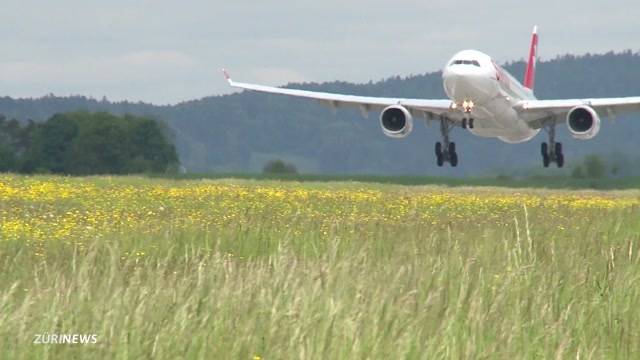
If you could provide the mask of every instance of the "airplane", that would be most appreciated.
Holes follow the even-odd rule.
[[[372,110],[380,111],[379,121],[384,134],[393,138],[404,138],[413,131],[413,118],[422,117],[428,122],[438,121],[442,140],[435,144],[436,164],[441,167],[447,161],[453,168],[459,164],[455,143],[450,140],[450,132],[457,127],[466,129],[476,136],[497,138],[504,142],[514,144],[532,140],[542,129],[548,133],[548,142],[542,142],[540,151],[544,168],[553,163],[562,168],[565,162],[562,143],[556,141],[556,125],[565,122],[572,137],[582,140],[589,140],[598,134],[601,124],[601,114],[610,118],[626,112],[640,111],[640,97],[545,100],[538,100],[534,95],[538,42],[537,26],[534,25],[523,85],[489,56],[477,50],[464,50],[457,53],[448,61],[442,72],[443,86],[448,99],[415,99],[370,97],[319,92],[266,86],[232,81],[227,71],[223,69],[224,76],[230,86],[253,91],[315,99],[333,108],[348,106],[359,108],[365,118]]]

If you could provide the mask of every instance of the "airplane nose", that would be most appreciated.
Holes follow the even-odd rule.
[[[476,104],[480,105],[486,102],[496,94],[497,90],[495,82],[491,79],[490,75],[481,69],[460,66],[449,69],[443,75],[444,85],[445,91],[451,100],[457,103],[461,103],[464,101],[472,101]]]

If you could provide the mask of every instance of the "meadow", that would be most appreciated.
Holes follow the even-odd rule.
[[[140,177],[65,177],[0,175],[0,357],[11,359],[44,358],[104,358],[312,359],[557,358],[640,358],[640,191],[547,190],[476,187],[411,186],[355,182],[308,182],[228,179],[200,180],[152,179]],[[46,334],[96,334],[96,344],[34,344],[35,336]]]

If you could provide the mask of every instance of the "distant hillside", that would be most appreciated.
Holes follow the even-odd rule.
[[[141,103],[114,103],[79,97],[62,98],[53,96],[37,99],[0,98],[0,112],[11,118],[43,120],[58,112],[82,110],[151,116],[166,121],[175,132],[176,143],[183,166],[190,171],[259,171],[268,159],[281,158],[294,163],[301,172],[326,173],[414,174],[445,175],[489,174],[499,171],[508,173],[514,169],[540,166],[539,143],[546,140],[542,133],[528,144],[508,145],[497,140],[478,138],[459,129],[453,132],[460,158],[460,168],[436,168],[432,145],[440,138],[437,129],[424,127],[419,122],[411,135],[403,140],[386,138],[380,130],[376,113],[364,120],[356,110],[339,110],[335,113],[313,101],[253,93],[242,93],[230,95],[209,97],[172,106],[157,106]],[[539,63],[536,93],[540,99],[586,97],[639,96],[640,92],[640,55],[628,51],[623,53],[608,53],[603,55],[567,56]],[[640,113],[627,118],[619,118],[615,123],[605,122],[599,135],[591,141],[580,141],[567,138],[565,127],[560,125],[560,140],[564,142],[568,166],[586,154],[598,153],[617,158],[619,162],[633,164],[637,159],[637,140],[640,136]],[[444,98],[440,72],[402,78],[398,77],[364,84],[338,82],[319,84],[291,84],[292,87],[324,91],[378,96]],[[514,76],[521,78],[525,67],[521,61],[505,65]]]

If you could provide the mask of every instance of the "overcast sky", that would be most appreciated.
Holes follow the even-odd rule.
[[[525,58],[531,30],[538,23],[540,36],[540,57],[547,59],[566,53],[599,53],[611,50],[640,49],[639,0],[590,1],[586,0],[490,1],[432,1],[326,0],[254,1],[85,0],[36,1],[32,0],[2,0],[0,16],[0,96],[37,97],[52,93],[59,95],[78,94],[113,100],[147,101],[161,105],[232,92],[223,80],[220,69],[226,66],[235,80],[280,85],[288,82],[345,80],[357,82],[436,71],[458,50],[472,48],[486,52],[500,62]]]

